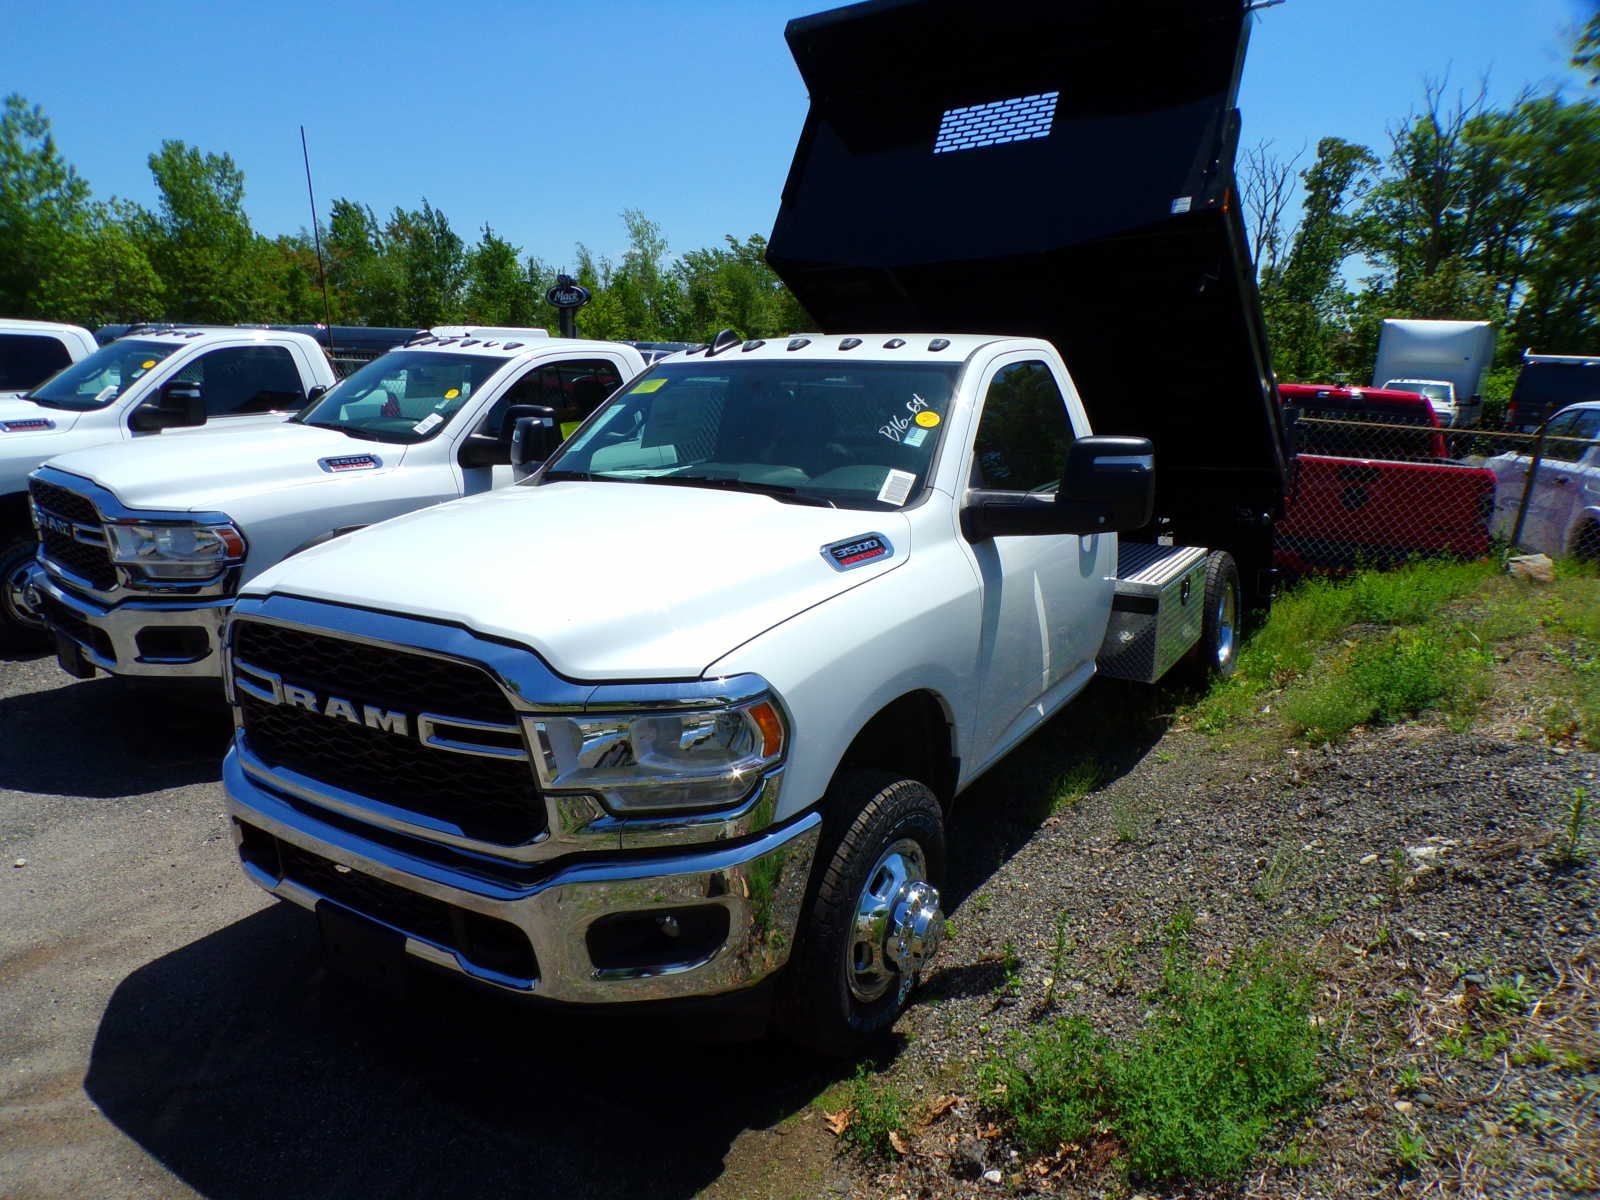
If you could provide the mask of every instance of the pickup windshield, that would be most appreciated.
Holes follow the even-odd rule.
[[[677,361],[657,366],[639,378],[580,429],[540,476],[544,481],[581,478],[752,491],[788,502],[883,510],[900,508],[922,493],[960,365],[785,360],[738,361],[735,351],[728,361]]]
[[[357,438],[383,442],[412,444],[432,438],[510,360],[500,356],[397,350],[372,361],[336,385],[291,420],[313,426],[338,430]]]
[[[109,405],[159,362],[181,348],[181,343],[121,339],[106,346],[53,376],[28,394],[28,399],[51,408],[79,411],[98,409]]]

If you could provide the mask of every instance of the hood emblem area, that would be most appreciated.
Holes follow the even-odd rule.
[[[318,465],[323,471],[334,474],[363,470],[375,470],[383,466],[381,458],[372,454],[356,454],[350,455],[325,457],[318,460]]]
[[[878,532],[872,532],[822,546],[821,555],[838,571],[845,571],[890,558],[894,553],[892,545],[886,536]]]

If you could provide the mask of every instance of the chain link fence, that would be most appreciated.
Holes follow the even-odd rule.
[[[1388,413],[1287,409],[1294,460],[1289,503],[1276,529],[1275,562],[1288,575],[1390,566],[1418,557],[1480,558],[1502,543],[1561,553],[1586,550],[1586,546],[1547,546],[1547,493],[1559,471],[1577,462],[1594,440],[1481,429],[1444,429],[1412,423]]]

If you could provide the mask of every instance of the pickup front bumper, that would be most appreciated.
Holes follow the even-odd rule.
[[[346,920],[349,913],[405,954],[509,991],[565,1003],[600,1004],[718,995],[753,986],[787,961],[822,824],[817,812],[741,840],[631,854],[583,854],[537,863],[513,863],[419,845],[319,808],[247,771],[236,746],[224,763],[224,781],[235,840],[244,869],[263,889],[323,916]]]
[[[115,675],[176,678],[222,678],[221,632],[233,598],[131,599],[112,605],[103,605],[60,584],[39,564],[32,565],[23,588],[26,601],[54,631],[80,648],[89,663]]]

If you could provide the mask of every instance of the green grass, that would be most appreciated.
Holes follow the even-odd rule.
[[[1504,646],[1532,647],[1557,676],[1540,684],[1549,694],[1533,706],[1539,715],[1536,736],[1600,749],[1600,590],[1593,565],[1560,562],[1555,583],[1535,585],[1506,577],[1494,561],[1469,563],[1417,562],[1394,570],[1359,572],[1342,579],[1308,578],[1278,598],[1268,619],[1242,647],[1235,675],[1195,702],[1189,714],[1199,731],[1337,744],[1358,726],[1387,724],[1435,713],[1457,729],[1467,725],[1492,691],[1490,669]]]
[[[853,1078],[844,1084],[839,1098],[849,1111],[849,1121],[840,1136],[851,1147],[870,1158],[889,1158],[897,1155],[891,1140],[891,1134],[902,1134],[907,1127],[908,1105],[891,1080],[874,1078],[867,1064],[862,1062]]]
[[[1319,1088],[1318,1038],[1308,1019],[1313,987],[1303,962],[1282,951],[1260,950],[1219,968],[1195,968],[1182,948],[1183,930],[1175,925],[1168,948],[1166,972],[1153,1015],[1136,1035],[1119,1041],[1100,1034],[1082,1017],[1064,1018],[1030,1034],[1017,1034],[980,1067],[979,1080],[986,1105],[1023,1147],[1041,1155],[1105,1127],[1119,1135],[1130,1170],[1141,1179],[1206,1181],[1237,1176],[1257,1156],[1268,1133],[1281,1120],[1305,1109]]]

